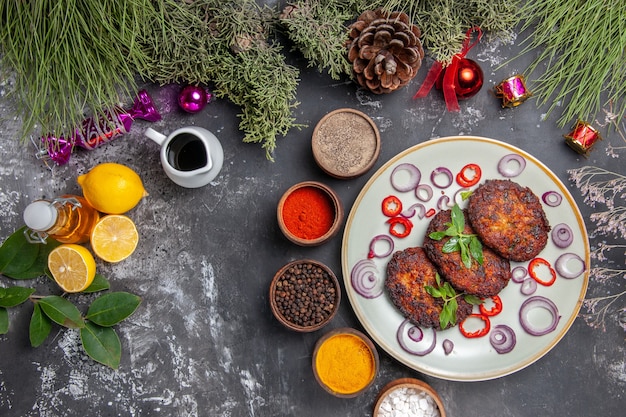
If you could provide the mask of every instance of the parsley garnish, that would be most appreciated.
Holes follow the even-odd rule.
[[[481,266],[483,263],[483,257],[482,244],[476,234],[467,234],[463,233],[465,228],[465,218],[463,213],[458,204],[455,204],[451,211],[451,222],[446,223],[447,229],[444,231],[437,231],[429,234],[430,238],[438,241],[446,237],[451,237],[444,245],[442,249],[442,253],[450,253],[460,251],[461,258],[463,263],[467,268],[471,268],[471,258],[474,258]]]
[[[482,303],[481,299],[471,294],[457,294],[453,287],[446,281],[442,283],[440,276],[437,272],[435,276],[437,287],[430,286],[428,285],[424,286],[425,291],[435,298],[440,298],[445,302],[439,317],[440,319],[440,327],[445,330],[449,325],[456,326],[456,315],[458,307],[457,297],[462,296],[465,301],[473,305],[477,305]]]

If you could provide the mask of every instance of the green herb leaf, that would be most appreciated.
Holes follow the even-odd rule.
[[[461,197],[461,198],[464,202],[466,200],[471,196],[473,192],[472,190],[467,190],[469,191],[464,191],[460,193]]]
[[[464,294],[463,296],[464,300],[470,304],[475,305],[479,305],[483,303],[483,300],[482,300],[478,297],[474,295],[468,294]]]
[[[424,288],[427,293],[433,297],[438,298],[442,298],[442,294],[440,290],[432,286],[425,285]]]
[[[451,217],[452,223],[455,229],[457,234],[463,233],[465,226],[465,220],[464,215],[457,203],[451,208]]]
[[[476,236],[472,236],[470,239],[469,244],[469,250],[472,257],[481,265],[482,265],[484,260],[483,257],[483,247],[481,242]]]
[[[438,241],[442,239],[447,236],[448,236],[445,231],[438,231],[434,232],[431,232],[429,235],[430,238],[434,240]]]
[[[103,295],[92,302],[85,318],[100,326],[109,327],[118,323],[133,314],[139,305],[141,301],[140,297],[126,292],[116,292]]]
[[[0,334],[5,334],[8,332],[9,326],[9,321],[8,312],[6,308],[2,307],[0,307]]]
[[[27,288],[19,287],[13,286],[15,287],[2,288],[0,291],[0,307],[11,308],[9,307],[14,307],[28,300],[29,296],[35,292],[35,289],[31,288]]]
[[[81,292],[86,293],[93,293],[102,291],[107,290],[111,287],[108,281],[105,277],[100,274],[96,274],[93,281],[90,285],[90,286]]]
[[[461,295],[470,297],[474,297],[463,294],[457,294],[456,292],[449,282],[445,281],[442,281],[440,275],[436,272],[435,279],[438,287],[428,286],[424,286],[425,291],[435,298],[441,298],[444,302],[442,309],[439,316],[440,326],[443,329],[456,324],[456,315],[458,308],[458,303],[457,298]]]
[[[121,358],[121,343],[117,334],[113,328],[109,327],[103,327],[91,322],[86,322],[84,327],[80,331],[80,335],[83,347],[88,356],[96,361],[114,369],[118,368]]]
[[[445,253],[452,253],[460,250],[460,238],[456,236],[455,237],[451,237],[447,242],[445,242],[442,248],[442,252]]]
[[[456,203],[451,210],[451,222],[446,224],[447,229],[443,231],[436,231],[429,234],[430,238],[437,241],[441,240],[445,237],[450,237],[443,245],[441,249],[442,253],[451,253],[459,251],[462,263],[467,269],[471,268],[473,257],[479,264],[483,265],[483,254],[482,245],[476,234],[468,234],[464,233],[465,229],[465,220],[464,213]]]
[[[38,303],[34,303],[34,308],[29,327],[29,336],[32,347],[37,347],[41,345],[45,340],[48,336],[51,330],[52,326],[52,322],[47,316],[43,314],[41,308]]]
[[[69,328],[82,328],[85,326],[85,322],[76,306],[64,298],[57,296],[47,296],[38,301],[43,311],[51,320],[60,325]]]
[[[24,233],[27,227],[22,227],[7,238],[0,248],[0,273],[10,277],[13,275],[22,273],[30,268],[37,258],[40,244],[32,244],[28,242]]]

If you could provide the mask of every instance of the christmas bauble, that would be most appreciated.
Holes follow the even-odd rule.
[[[185,111],[191,113],[196,113],[202,110],[212,99],[212,94],[205,89],[199,86],[190,85],[183,88],[179,94],[178,101],[180,107]]]
[[[454,90],[458,99],[466,99],[475,95],[482,88],[484,76],[481,67],[473,60],[465,58],[461,58],[457,64],[457,72],[453,82]],[[437,89],[442,89],[443,81],[446,72],[451,67],[446,67],[442,72],[436,84]]]

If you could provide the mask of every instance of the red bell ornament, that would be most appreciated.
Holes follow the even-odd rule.
[[[451,80],[457,98],[461,100],[470,98],[479,92],[483,85],[484,76],[481,68],[478,63],[470,59],[462,58],[458,62],[456,68],[456,75],[453,74]],[[436,89],[442,89],[445,78],[448,71],[453,70],[452,66],[448,66],[442,72],[439,77],[436,84]]]

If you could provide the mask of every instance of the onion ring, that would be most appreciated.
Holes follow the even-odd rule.
[[[533,278],[527,277],[529,278],[524,279],[520,287],[520,292],[525,295],[531,295],[536,292],[538,284],[537,283]]]
[[[522,283],[527,276],[528,278],[528,273],[527,269],[523,266],[517,266],[511,270],[511,280],[516,283]]]
[[[502,157],[498,163],[497,168],[499,173],[503,176],[508,178],[515,177],[521,174],[524,170],[526,166],[526,161],[521,155],[515,154],[509,154]],[[510,166],[511,161],[515,163],[513,167]]]
[[[443,195],[438,199],[437,204],[437,208],[440,210],[445,210],[450,207],[452,207],[448,204],[450,203],[450,199],[447,195]]]
[[[532,296],[523,302],[519,312],[519,319],[521,327],[529,334],[535,336],[541,336],[549,333],[555,330],[561,317],[559,314],[556,304],[551,300],[542,296]],[[540,308],[544,309],[550,313],[552,319],[548,326],[538,327],[531,323],[528,317],[528,314],[532,309]]]
[[[573,234],[572,230],[568,225],[564,223],[560,223],[555,226],[552,230],[551,235],[552,240],[557,247],[561,248],[565,248],[571,245],[573,241]]]
[[[399,327],[396,334],[398,343],[408,353],[418,356],[425,356],[433,350],[436,344],[436,331],[432,328],[422,329],[422,328],[412,323],[409,319],[405,319]],[[422,333],[422,337],[417,341],[411,337],[410,332],[412,327],[415,327]],[[410,348],[408,343],[412,342],[417,345],[424,345],[426,346],[418,350]],[[409,341],[404,337],[405,331],[405,327],[410,324],[411,328],[406,331]]]
[[[393,188],[400,192],[405,192],[410,191],[414,189],[419,185],[421,178],[421,173],[419,169],[414,165],[409,163],[403,163],[396,166],[391,173],[390,180]],[[409,176],[408,180],[404,183],[401,183],[397,176],[400,171],[404,171],[408,172]]]
[[[355,264],[351,272],[351,285],[357,293],[365,298],[370,299],[376,298],[382,295],[384,287],[384,280],[378,278],[378,271],[373,260],[369,259],[362,259]]]
[[[453,351],[454,347],[454,343],[449,339],[445,339],[442,344],[444,351],[444,352],[446,356],[450,354]]]
[[[560,205],[563,199],[562,195],[555,191],[549,191],[542,194],[542,201],[547,205],[550,207],[556,207]]]
[[[423,202],[427,202],[432,198],[433,194],[433,190],[431,186],[427,184],[419,184],[415,189],[415,195],[417,199]],[[422,191],[426,193],[426,197],[422,196]]]
[[[586,264],[584,260],[578,255],[573,253],[568,253],[563,254],[558,257],[555,263],[555,268],[559,275],[564,278],[568,279],[572,279],[576,278],[582,274],[586,269]],[[575,261],[580,266],[576,269],[570,269],[572,261]]]
[[[439,167],[434,169],[431,173],[430,178],[432,184],[441,189],[447,188],[453,183],[454,179],[453,173],[447,168],[443,167]],[[435,179],[439,177],[443,175],[447,178],[447,182],[443,184],[438,183]]]
[[[423,204],[419,203],[414,203],[406,209],[403,210],[400,214],[400,215],[404,217],[409,218],[413,217],[416,213],[416,208],[417,210],[417,215],[419,219],[420,219],[424,218],[426,210],[425,206]]]
[[[370,259],[375,257],[378,258],[383,258],[389,256],[393,251],[394,247],[394,243],[392,238],[387,235],[382,234],[374,237],[371,241],[369,247],[368,258]],[[384,241],[388,243],[388,250],[384,252],[380,253],[376,253],[376,243],[380,241]]]
[[[489,339],[491,346],[495,349],[497,353],[502,354],[508,353],[513,350],[516,344],[516,337],[515,333],[512,328],[503,324],[499,324],[501,325],[496,325],[490,334]]]

